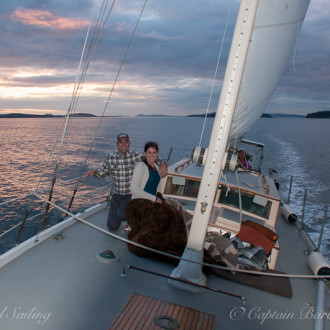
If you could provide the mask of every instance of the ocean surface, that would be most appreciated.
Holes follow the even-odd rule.
[[[53,196],[53,201],[67,209],[75,187],[77,191],[70,211],[77,212],[98,202],[104,201],[109,192],[112,180],[98,180],[94,177],[86,178],[85,174],[88,169],[95,169],[101,166],[107,154],[116,149],[116,135],[121,132],[128,132],[131,140],[131,150],[143,151],[144,143],[151,140],[158,142],[160,149],[160,156],[169,160],[169,165],[185,157],[190,157],[192,149],[199,144],[203,123],[203,118],[171,117],[158,118],[102,118],[73,118],[68,127],[68,132],[63,140],[59,130],[63,129],[63,118],[0,119],[0,144],[1,148],[0,167],[0,254],[13,247],[16,240],[20,242],[40,231],[43,227],[53,224],[56,218],[62,215],[60,211],[51,209],[45,225],[45,205],[32,193],[38,189],[38,194],[47,197],[52,178],[56,178]],[[266,172],[269,167],[277,171],[276,176],[280,184],[280,191],[283,201],[287,203],[290,178],[293,177],[290,205],[301,218],[304,192],[308,193],[304,215],[304,220],[314,243],[317,245],[324,212],[324,205],[330,201],[330,173],[328,165],[330,161],[330,120],[324,119],[278,118],[260,118],[245,138],[265,144],[263,168]],[[330,261],[330,211],[327,220],[322,240],[321,250]],[[207,147],[214,119],[207,119],[201,146]],[[25,223],[23,232],[17,240],[19,229],[28,209],[30,209],[29,220]]]

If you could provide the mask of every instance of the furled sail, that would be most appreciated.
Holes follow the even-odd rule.
[[[241,137],[248,131],[263,113],[271,98],[277,86],[284,71],[287,66],[301,26],[305,16],[310,0],[279,0],[275,1],[263,0],[259,0],[258,8],[253,29],[241,82],[230,133],[229,140]]]

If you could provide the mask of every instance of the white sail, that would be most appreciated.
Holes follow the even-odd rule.
[[[287,64],[309,4],[310,0],[242,0],[240,6],[220,98],[212,130],[208,151],[196,203],[194,214],[186,248],[178,267],[173,270],[172,277],[190,281],[200,284],[204,284],[206,279],[202,272],[200,263],[203,259],[203,253],[204,241],[221,172],[226,150],[226,145],[231,138],[239,137],[250,128],[263,112],[273,93]],[[185,285],[179,284],[175,281],[169,281],[173,285],[188,289],[197,290]]]
[[[310,0],[278,0],[274,1],[266,0],[259,0],[258,8],[246,60],[231,129],[229,139],[240,137],[246,133],[263,113],[271,98],[289,61],[291,54],[296,42],[300,28],[304,19]]]

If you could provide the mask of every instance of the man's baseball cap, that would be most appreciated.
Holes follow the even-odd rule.
[[[119,140],[124,138],[128,140],[129,140],[129,138],[128,134],[124,133],[120,133],[119,135],[118,133],[117,140],[118,142]]]

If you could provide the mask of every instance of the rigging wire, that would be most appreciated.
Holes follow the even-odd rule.
[[[72,96],[72,100],[70,105],[67,111],[67,119],[68,117],[69,112],[70,113],[73,100],[76,94],[76,91],[79,86],[79,84],[77,88],[77,83],[80,69],[86,47],[87,42],[89,33],[93,18],[95,9],[96,3],[97,0],[95,0],[93,8],[89,22],[89,24],[85,38],[85,40],[80,60],[77,72],[75,83],[73,89]],[[68,119],[64,120],[61,127],[55,140],[51,151],[49,155],[49,157],[43,170],[38,183],[36,187],[35,191],[38,191],[42,179],[48,166],[50,159],[55,149],[56,144],[64,125],[67,121],[67,120]],[[64,136],[66,132],[64,129],[63,134]],[[64,143],[63,138],[65,137],[62,137],[62,143]]]
[[[89,24],[86,35],[84,45],[82,52],[74,86],[72,94],[72,100],[67,112],[64,123],[59,132],[61,132],[63,127],[62,137],[61,141],[54,170],[53,172],[52,183],[49,192],[48,199],[50,202],[53,196],[57,173],[62,153],[62,150],[65,142],[66,136],[68,130],[70,119],[70,113],[75,110],[72,107],[72,103],[74,103],[76,99],[77,92],[81,85],[79,83],[77,86],[78,77],[85,51],[89,34],[90,29],[93,19],[94,12],[96,3],[96,0],[95,0],[90,20],[89,19]],[[45,215],[43,221],[43,229],[45,229],[47,224],[49,211],[51,206],[48,204],[46,206]],[[43,176],[41,176],[39,182],[40,183]],[[44,169],[45,172],[48,163]],[[54,146],[57,141],[56,139]]]
[[[134,28],[126,49],[114,81],[104,108],[100,119],[96,128],[94,136],[93,136],[89,151],[88,150],[87,155],[84,164],[83,164],[79,178],[77,181],[76,187],[73,191],[77,191],[80,181],[82,177],[88,160],[95,143],[95,140],[99,131],[102,122],[104,118],[104,116],[109,104],[112,97],[113,92],[117,83],[124,64],[126,60],[128,53],[129,50],[135,36],[137,29],[142,17],[145,8],[148,1],[149,0],[145,0]],[[70,204],[72,204],[71,201]]]
[[[204,120],[201,133],[199,144],[198,146],[201,147],[201,144],[205,129],[207,116],[209,112],[210,105],[213,94],[214,89],[217,75],[220,64],[221,57],[224,43],[226,35],[229,20],[232,4],[232,0],[230,2],[230,3],[228,11],[223,35],[220,48],[216,67],[213,79],[212,87],[210,93],[208,101],[208,103]]]
[[[60,207],[54,203],[47,200],[47,199],[36,193],[33,193],[36,197],[50,204],[54,207],[66,213],[71,217],[76,220],[89,226],[109,236],[124,242],[164,256],[174,258],[172,259],[182,260],[194,263],[213,268],[226,270],[228,271],[242,273],[252,274],[262,276],[271,276],[276,277],[295,278],[318,279],[330,279],[330,275],[302,275],[298,274],[266,273],[262,273],[259,271],[255,271],[239,269],[227,267],[206,263],[196,261],[173,255],[167,253],[162,251],[156,250],[147,246],[137,243],[121,236],[108,231],[89,222],[75,215]]]
[[[85,64],[83,69],[81,75],[80,81],[78,86],[79,90],[79,93],[76,93],[76,96],[73,104],[73,108],[72,112],[75,112],[77,106],[83,83],[84,83],[87,72],[92,58],[98,43],[102,35],[107,22],[113,9],[116,0],[113,1],[111,6],[107,14],[105,20],[104,18],[107,8],[109,0],[106,0],[106,5],[104,0],[96,23],[95,26],[94,32],[90,42],[89,51],[86,57]]]
[[[65,140],[68,128],[69,121],[70,117],[70,113],[72,113],[75,109],[76,108],[72,106],[72,103],[76,106],[78,98],[74,96],[77,95],[77,90],[81,91],[82,82],[85,78],[88,66],[92,56],[93,52],[89,52],[91,54],[89,58],[87,58],[86,64],[88,64],[84,66],[84,69],[81,76],[81,80],[77,87],[75,83],[74,87],[72,99],[72,102],[69,107],[67,112],[65,125],[62,136],[61,144],[59,149],[59,153],[55,169],[55,175],[60,161],[62,150]],[[80,69],[88,38],[93,15],[94,13],[94,7],[92,13],[92,14],[87,32],[83,49],[79,66],[79,71],[81,70]],[[107,17],[108,18],[115,2],[115,0],[114,0]],[[96,44],[99,39],[98,38],[93,48],[93,50],[95,50]],[[96,1],[97,0],[95,0],[94,4],[95,6]],[[102,33],[103,29],[101,29]]]
[[[107,14],[105,19],[104,19],[109,0],[107,0],[106,3],[103,1],[102,5],[94,31],[90,47],[89,48],[89,53],[87,57],[83,71],[81,75],[80,86],[82,85],[85,79],[90,62],[95,51],[97,45],[100,38],[103,33],[104,29],[109,18],[115,3],[115,0],[113,1],[111,6]],[[85,167],[87,160],[85,160],[81,173],[79,177],[75,188],[74,188],[72,196],[69,203],[68,210],[70,210],[77,192],[80,179],[82,176],[83,170]],[[82,88],[80,88],[79,93],[76,98],[74,103],[73,112],[75,111],[78,103],[78,101]],[[88,153],[89,154],[90,150]]]
[[[46,168],[48,167],[49,161],[52,155],[61,132],[62,132],[62,137],[54,170],[52,179],[52,183],[49,191],[49,195],[48,199],[51,200],[53,195],[55,183],[56,183],[56,177],[62,153],[62,150],[66,139],[66,135],[68,131],[69,124],[71,123],[71,119],[70,115],[75,111],[82,87],[90,61],[95,50],[98,42],[115,3],[115,0],[113,1],[111,6],[102,25],[102,21],[105,15],[108,6],[109,0],[103,1],[101,10],[99,14],[93,36],[86,59],[85,64],[82,70],[81,69],[86,47],[89,34],[92,23],[97,0],[95,0],[86,35],[84,45],[81,56],[77,74],[72,94],[72,98],[71,103],[67,111],[66,117],[64,122],[54,143],[53,149],[49,156],[48,160],[38,183],[36,191],[38,190],[41,181],[44,175]],[[49,203],[46,207],[45,215],[43,222],[43,228],[45,228],[47,222],[49,210]],[[70,202],[70,208],[73,201],[74,196],[76,192],[76,188]],[[80,76],[79,83],[78,82],[79,71],[82,71]]]
[[[306,220],[304,220],[304,224],[305,224],[310,221],[310,220],[318,215],[322,210],[324,213],[327,207],[328,203],[326,203],[325,206],[320,209],[316,211]]]
[[[75,83],[73,88],[72,97],[66,116],[65,120],[64,120],[56,138],[49,156],[36,188],[35,191],[38,191],[41,181],[44,175],[45,171],[48,166],[51,157],[54,152],[56,144],[62,131],[62,141],[57,161],[57,165],[59,163],[62,147],[64,143],[66,134],[68,130],[68,124],[71,119],[70,114],[74,113],[77,106],[78,101],[86,75],[89,65],[97,45],[114,5],[116,0],[113,1],[111,7],[108,12],[105,20],[102,25],[102,21],[105,15],[107,8],[109,0],[103,1],[102,5],[94,30],[89,47],[88,46],[88,51],[83,69],[81,69],[84,56],[90,31],[92,24],[97,1],[95,0],[88,27],[86,34],[83,48],[77,72]],[[80,74],[79,82],[77,81]],[[57,167],[54,172],[56,173]],[[66,127],[63,129],[64,125]]]

